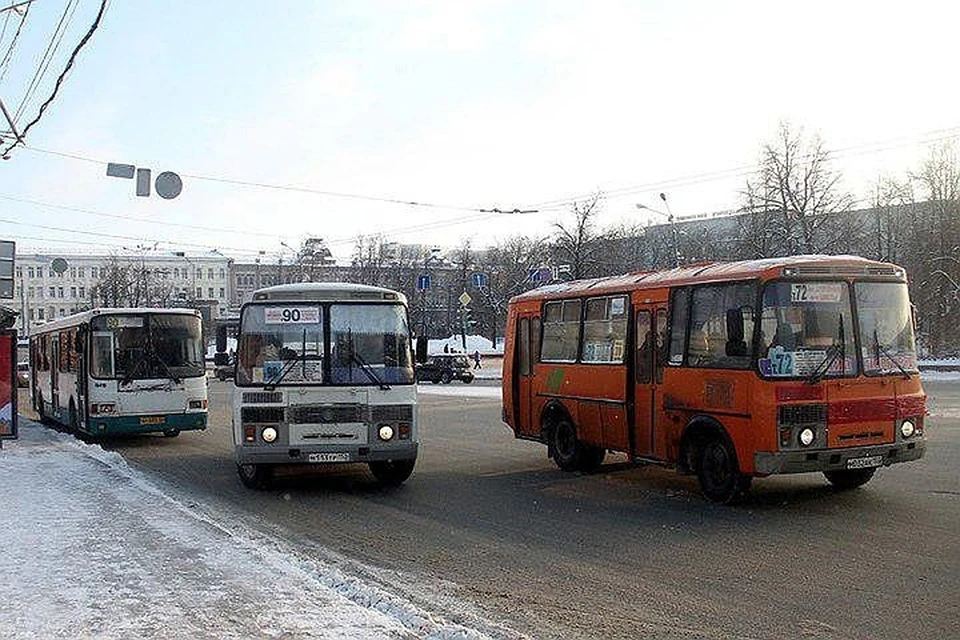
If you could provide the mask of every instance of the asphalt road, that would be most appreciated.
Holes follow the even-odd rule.
[[[466,623],[474,614],[501,626],[501,635],[516,633],[536,638],[955,638],[960,627],[960,382],[927,384],[933,415],[928,419],[929,451],[922,461],[881,470],[862,490],[835,493],[819,474],[755,480],[749,501],[737,507],[716,506],[701,498],[695,480],[658,467],[630,468],[611,458],[597,475],[565,474],[547,460],[543,446],[515,440],[500,421],[500,400],[421,394],[422,455],[412,478],[398,490],[379,489],[364,467],[346,467],[281,479],[273,489],[258,493],[243,488],[235,474],[229,429],[230,382],[210,384],[211,426],[205,433],[183,433],[179,438],[145,437],[106,443],[132,463],[194,493],[202,503],[222,504],[300,544],[307,554],[329,549],[368,568],[387,587],[429,604],[451,599],[468,603],[472,609],[460,610]]]

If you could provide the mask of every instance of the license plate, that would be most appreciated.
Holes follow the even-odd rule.
[[[165,423],[165,416],[145,416],[140,418],[140,425],[150,425],[161,424]]]
[[[350,462],[350,454],[345,452],[343,453],[314,453],[308,454],[308,462],[314,463],[331,462]]]
[[[846,469],[856,469],[876,467],[881,466],[883,461],[883,455],[875,455],[877,456],[872,456],[848,459],[846,463]]]

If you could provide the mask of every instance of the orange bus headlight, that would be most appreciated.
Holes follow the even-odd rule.
[[[900,432],[901,436],[905,439],[911,438],[917,431],[915,425],[912,421],[908,419],[903,421],[900,426]]]

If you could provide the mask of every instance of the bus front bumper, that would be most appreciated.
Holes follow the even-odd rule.
[[[419,445],[415,441],[386,447],[354,446],[328,447],[292,447],[284,446],[272,447],[241,445],[235,445],[235,456],[238,464],[318,464],[341,463],[364,463],[373,461],[404,460],[417,460]]]
[[[924,455],[926,446],[925,438],[921,437],[905,441],[900,441],[890,444],[838,449],[825,449],[806,451],[772,452],[757,452],[754,456],[754,467],[756,475],[763,476],[777,474],[872,468],[920,459]]]
[[[207,426],[207,413],[154,414],[143,416],[118,416],[114,415],[90,416],[87,421],[85,431],[95,436],[128,435],[171,431],[204,430]]]

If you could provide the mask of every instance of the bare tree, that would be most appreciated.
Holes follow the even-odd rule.
[[[841,188],[841,175],[829,168],[829,155],[818,136],[806,140],[801,129],[795,133],[787,123],[781,123],[776,141],[764,145],[761,152],[760,169],[756,180],[748,181],[744,196],[744,204],[749,214],[762,216],[750,224],[757,228],[756,222],[762,223],[762,233],[772,234],[758,248],[766,253],[784,255],[821,252],[833,242],[838,234],[831,226],[837,219],[829,214],[847,211],[852,207],[853,197]]]
[[[594,231],[596,216],[600,210],[601,193],[598,193],[586,201],[573,203],[570,211],[573,215],[573,223],[569,228],[561,222],[554,223],[555,232],[553,244],[553,252],[557,264],[569,264],[571,277],[577,279],[588,277],[593,274],[599,261],[600,237]]]

